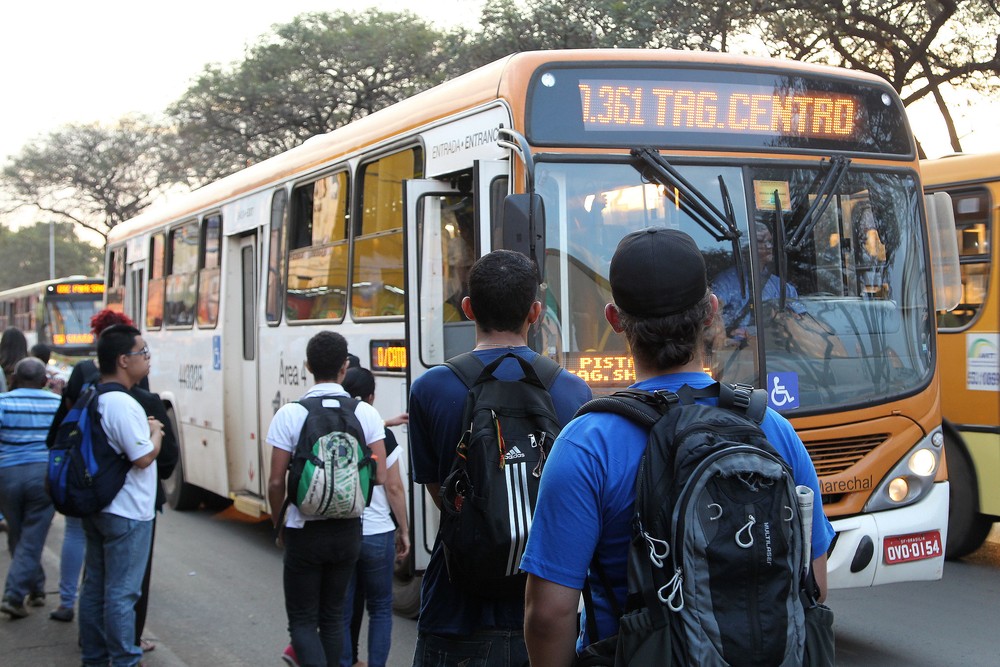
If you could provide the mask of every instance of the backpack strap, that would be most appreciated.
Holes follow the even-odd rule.
[[[766,413],[767,403],[767,392],[763,389],[756,389],[751,385],[738,383],[730,384],[715,384],[719,389],[719,406],[741,413],[759,425],[763,420]]]
[[[651,392],[634,389],[629,389],[617,392],[609,396],[592,399],[579,408],[573,418],[592,412],[610,412],[627,418],[647,428],[651,428],[671,405],[679,401],[677,395],[670,392]]]
[[[456,356],[443,363],[456,374],[469,389],[474,386],[482,373],[484,365],[480,359],[470,351]]]
[[[491,378],[496,370],[505,359],[512,358],[518,362],[527,381],[549,391],[562,370],[561,366],[553,360],[538,354],[531,363],[516,353],[510,351],[486,365],[472,352],[463,353],[444,362],[463,382],[470,389],[474,386]]]

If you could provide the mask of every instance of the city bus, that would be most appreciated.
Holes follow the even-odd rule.
[[[921,162],[925,191],[950,193],[956,222],[962,286],[960,303],[956,308],[938,315],[938,342],[942,386],[941,399],[951,499],[947,556],[955,558],[969,554],[982,544],[995,522],[1000,521],[1000,274],[993,270],[993,257],[1000,239],[1000,152],[953,156]]]
[[[311,380],[304,365],[305,342],[319,330],[338,330],[377,379],[376,406],[384,416],[405,412],[409,387],[426,370],[474,346],[474,327],[458,310],[470,264],[496,247],[520,250],[537,261],[543,313],[529,343],[604,393],[625,387],[636,379],[624,344],[604,320],[610,256],[625,233],[653,225],[686,230],[703,249],[711,280],[733,271],[736,297],[744,299],[741,333],[720,323],[705,342],[709,370],[718,380],[768,387],[772,405],[792,420],[817,466],[826,510],[838,532],[828,557],[832,587],[857,587],[941,577],[947,532],[948,486],[943,458],[934,322],[935,302],[947,300],[947,283],[932,283],[931,261],[945,261],[936,240],[955,238],[946,214],[926,214],[914,143],[900,99],[882,79],[841,69],[715,53],[615,49],[519,53],[482,67],[157,207],[111,230],[107,253],[107,303],[133,316],[152,350],[151,388],[166,400],[181,439],[181,462],[167,487],[174,508],[196,507],[205,490],[232,498],[237,510],[265,514],[269,451],[263,440],[275,410],[302,394]],[[415,573],[427,564],[436,533],[437,511],[421,487],[410,484]],[[760,226],[771,231],[774,264],[750,238]],[[781,296],[769,294],[773,276]]]
[[[51,362],[68,368],[82,358],[96,355],[96,340],[91,331],[90,320],[102,306],[104,298],[104,278],[90,278],[83,276],[73,276],[65,278],[38,282],[0,292],[0,331],[13,327],[20,329],[26,336],[29,348],[38,342],[48,345],[52,352]]]

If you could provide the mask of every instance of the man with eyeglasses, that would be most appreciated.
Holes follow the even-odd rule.
[[[97,349],[100,378],[97,401],[102,427],[112,448],[133,462],[123,486],[112,502],[99,513],[82,518],[86,541],[85,574],[79,609],[79,623],[83,665],[138,665],[143,653],[135,638],[135,603],[139,599],[151,543],[157,484],[156,458],[160,450],[163,436],[163,422],[147,415],[141,405],[127,392],[149,373],[151,352],[136,327],[119,324],[104,329],[98,340]]]
[[[736,267],[730,267],[717,275],[712,282],[712,289],[720,301],[720,308],[725,326],[727,339],[734,345],[743,345],[748,338],[756,335],[756,322],[751,312],[752,296],[750,281],[742,291]],[[781,296],[781,282],[779,276],[774,274],[774,246],[772,234],[767,225],[761,222],[754,223],[759,263],[759,283],[761,291],[761,302],[777,302]],[[798,300],[798,292],[794,285],[786,281],[785,286],[786,309],[794,316],[800,316],[806,310]]]

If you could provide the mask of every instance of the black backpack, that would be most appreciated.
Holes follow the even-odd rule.
[[[555,362],[539,355],[532,364],[510,351],[486,366],[471,352],[458,356],[445,363],[469,388],[463,415],[464,433],[456,449],[456,458],[440,492],[444,511],[441,516],[440,531],[449,578],[458,587],[474,595],[497,598],[523,595],[526,576],[519,569],[533,515],[541,472],[560,425],[549,391],[562,368]],[[512,381],[497,380],[493,372],[508,358],[516,360],[521,366],[523,377]]]
[[[766,392],[743,385],[715,385],[699,390],[684,386],[679,392],[627,390],[586,403],[577,414],[604,411],[622,415],[650,429],[646,449],[637,474],[633,534],[628,557],[628,595],[617,635],[587,647],[578,665],[666,665],[801,666],[805,643],[803,596],[808,563],[798,496],[791,469],[767,440],[759,426],[766,412]],[[598,637],[589,585],[584,590],[591,639]],[[599,562],[591,563],[611,601],[615,597]],[[718,407],[696,403],[695,398],[719,397]]]
[[[307,397],[297,402],[309,411],[289,463],[287,498],[279,520],[280,526],[289,502],[296,505],[304,515],[338,519],[359,518],[371,500],[377,462],[372,456],[361,425],[355,413],[359,401],[342,395]]]
[[[61,422],[49,453],[47,473],[47,486],[56,510],[67,516],[80,517],[96,514],[109,505],[122,488],[132,464],[124,454],[117,453],[108,442],[97,407],[99,395],[113,391],[128,392],[122,384],[106,383],[87,387]]]

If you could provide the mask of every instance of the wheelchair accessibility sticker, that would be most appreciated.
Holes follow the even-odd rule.
[[[767,377],[767,386],[769,405],[779,411],[795,409],[799,407],[799,392],[797,374],[788,372],[769,373]]]

